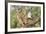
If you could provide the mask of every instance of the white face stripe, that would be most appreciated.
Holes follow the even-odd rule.
[[[28,18],[31,18],[31,12],[28,12]]]

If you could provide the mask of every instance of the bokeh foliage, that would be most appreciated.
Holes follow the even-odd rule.
[[[17,20],[16,13],[17,13],[17,10],[18,12],[21,10],[21,8],[25,9],[27,11],[27,14],[28,12],[31,11],[31,13],[33,17],[37,18],[36,17],[40,17],[41,16],[41,7],[40,6],[16,6],[15,5],[13,6],[12,4],[11,9],[10,9],[11,11],[10,11],[10,26],[11,26],[11,28],[17,28],[19,26],[21,27],[21,25],[17,25],[20,22]],[[32,27],[40,27],[41,23],[39,19],[38,22],[33,26]],[[12,8],[15,8],[12,10]],[[19,11],[18,10],[19,10]],[[41,19],[41,18],[40,18]],[[30,27],[31,27],[31,26]]]

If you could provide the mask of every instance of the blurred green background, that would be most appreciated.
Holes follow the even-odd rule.
[[[10,11],[11,9],[10,14],[10,24],[11,28],[17,28],[18,26],[16,25],[20,22],[17,20],[16,14],[17,10],[19,12],[18,10],[21,10],[19,9],[24,8],[27,12],[31,11],[32,16],[37,17],[37,16],[40,17],[41,15],[41,7],[39,6],[19,6],[11,5]],[[41,23],[39,20],[35,25],[34,27],[40,27]],[[20,25],[19,25],[20,27],[22,26]],[[30,25],[30,27],[31,27],[31,26]]]

